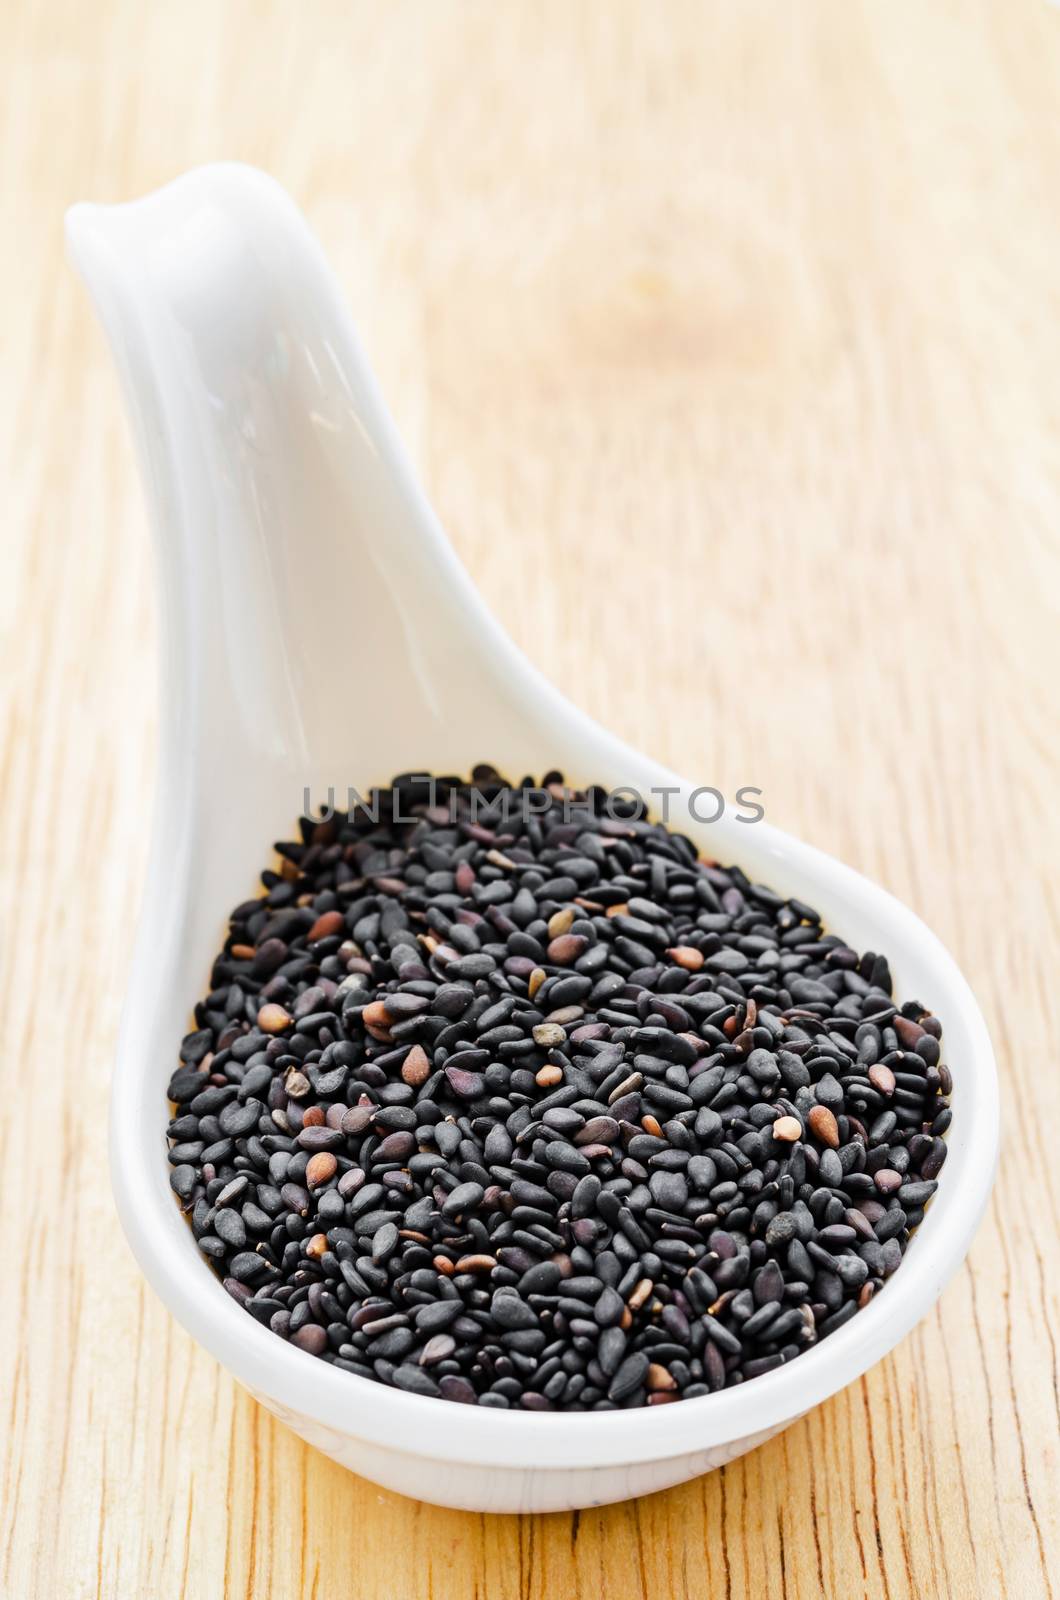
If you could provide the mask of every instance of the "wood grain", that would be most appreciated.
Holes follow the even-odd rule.
[[[582,1597],[1039,1597],[1060,1586],[1057,1394],[1060,1073],[1057,1067],[1056,703],[1060,500],[1060,12],[1036,0],[664,4],[292,3],[3,0],[0,448],[3,452],[3,871],[0,1376],[5,1422],[0,1593],[13,1597],[137,1596]],[[666,1495],[581,1515],[486,1519],[418,1506],[344,1473],[271,1420],[176,1328],[140,1282],[109,1203],[101,1112],[140,889],[153,770],[155,618],[141,497],[104,343],[61,253],[61,211],[72,199],[130,197],[192,163],[227,154],[268,166],[300,197],[345,282],[385,388],[461,555],[516,641],[594,715],[672,766],[725,788],[760,784],[771,819],[851,861],[920,910],[955,952],[986,1008],[1005,1074],[1005,1153],[994,1201],[967,1265],[930,1319],[875,1371],[747,1459]]]

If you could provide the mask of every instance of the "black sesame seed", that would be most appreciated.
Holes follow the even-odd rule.
[[[703,864],[687,839],[620,806],[609,816],[603,789],[578,796],[577,821],[564,814],[560,775],[515,791],[488,767],[473,782],[401,780],[378,794],[378,821],[367,808],[302,823],[300,839],[279,846],[283,872],[262,874],[266,897],[239,905],[170,1083],[169,1182],[227,1292],[276,1335],[343,1370],[420,1395],[509,1410],[606,1410],[703,1396],[776,1369],[851,1319],[894,1272],[939,1183],[951,1113],[940,1023],[916,1002],[893,1003],[887,959],[855,952],[824,930],[814,909],[751,883],[739,869]]]

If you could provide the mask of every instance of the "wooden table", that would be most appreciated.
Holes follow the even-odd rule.
[[[1056,700],[1060,497],[1060,12],[1040,0],[639,4],[407,4],[10,0],[4,10],[0,400],[4,535],[2,1100],[3,1596],[481,1598],[486,1597],[1039,1597],[1059,1582],[1057,1392],[1060,1073],[1057,1064]],[[132,197],[197,161],[224,154],[271,168],[301,200],[345,283],[382,381],[462,558],[519,645],[593,714],[673,767],[720,786],[761,785],[770,817],[879,879],[923,914],[955,952],[987,1010],[1005,1076],[1005,1156],[990,1216],[937,1313],[871,1374],[747,1459],[671,1493],[580,1515],[488,1519],[416,1505],[345,1473],[269,1418],[174,1325],[137,1274],[109,1201],[102,1111],[141,884],[153,777],[155,610],[143,505],[105,345],[62,255],[61,212],[72,199]]]

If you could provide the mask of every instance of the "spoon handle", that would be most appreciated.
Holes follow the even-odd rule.
[[[142,200],[118,206],[75,206],[66,218],[70,252],[90,291],[119,366],[152,512],[162,593],[164,727],[205,761],[234,753],[313,775],[371,748],[371,778],[384,777],[407,762],[453,765],[452,708],[486,700],[499,738],[534,674],[489,614],[460,565],[423,493],[379,392],[322,249],[292,200],[274,180],[249,167],[226,164],[196,169]],[[357,725],[356,750],[335,739],[339,720]]]

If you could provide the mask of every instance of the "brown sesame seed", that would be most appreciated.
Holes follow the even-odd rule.
[[[676,946],[667,949],[666,953],[675,964],[688,971],[695,972],[699,971],[704,964],[705,958],[702,952],[692,946]]]
[[[802,1137],[802,1126],[798,1119],[793,1116],[785,1115],[777,1119],[772,1126],[772,1132],[774,1139],[784,1142],[795,1142]]]
[[[631,1311],[637,1311],[646,1301],[652,1292],[654,1285],[650,1278],[645,1277],[637,1282],[628,1297],[627,1304]]]
[[[562,1026],[554,1023],[542,1023],[532,1028],[532,1036],[536,1044],[543,1048],[550,1048],[560,1046],[566,1042],[566,1033]]]
[[[588,940],[582,935],[566,933],[550,941],[547,948],[547,956],[551,962],[561,965],[566,965],[575,961],[588,947]]]
[[[306,936],[308,942],[312,943],[325,938],[333,937],[342,931],[344,927],[344,921],[341,913],[336,910],[331,910],[320,915],[309,930]]]
[[[459,1259],[455,1265],[455,1272],[462,1273],[491,1272],[497,1266],[496,1258],[486,1254],[470,1254]]]
[[[408,1085],[415,1088],[422,1086],[430,1074],[431,1068],[429,1058],[421,1045],[416,1044],[411,1047],[401,1067],[401,1078]]]
[[[337,1161],[333,1152],[321,1151],[313,1155],[307,1164],[305,1176],[307,1185],[312,1189],[330,1181],[337,1169]]]
[[[874,1064],[869,1069],[867,1075],[870,1082],[880,1093],[888,1097],[894,1094],[896,1086],[896,1080],[893,1071],[887,1066],[880,1064]]]
[[[837,1148],[840,1142],[837,1121],[832,1111],[823,1105],[813,1106],[807,1116],[807,1122],[810,1129],[821,1142],[830,1148]]]
[[[275,1003],[267,1003],[260,1008],[257,1017],[257,1025],[263,1031],[270,1034],[278,1034],[290,1027],[292,1019],[288,1012],[280,1005]]]

